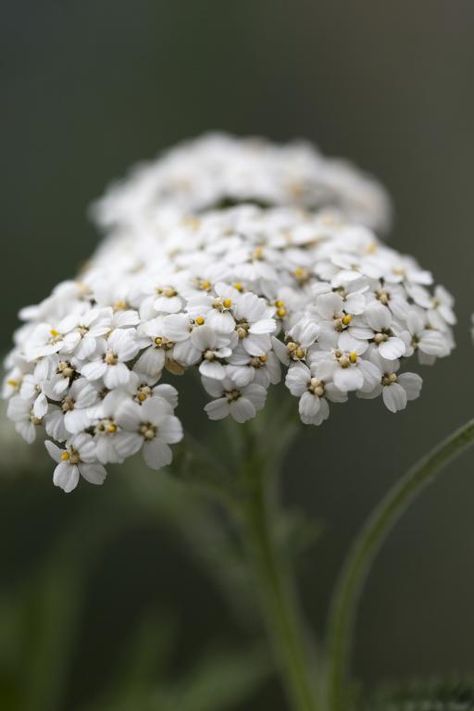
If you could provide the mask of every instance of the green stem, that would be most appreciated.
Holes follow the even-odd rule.
[[[436,475],[444,466],[472,444],[474,437],[474,420],[470,420],[422,459],[389,491],[370,516],[352,545],[343,568],[334,594],[329,617],[327,642],[328,660],[328,704],[331,711],[344,711],[348,708],[344,703],[344,692],[355,618],[360,594],[372,562],[379,549],[393,526],[427,484],[433,481]]]
[[[241,513],[240,522],[250,561],[253,566],[266,625],[291,707],[295,711],[317,711],[316,692],[311,678],[310,649],[297,603],[289,561],[275,538],[276,504],[274,472],[268,473],[264,458],[258,450],[258,443],[249,442],[243,464],[244,470],[245,494],[242,498],[240,509]]]

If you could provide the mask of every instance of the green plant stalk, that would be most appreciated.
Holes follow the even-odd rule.
[[[328,706],[331,711],[347,711],[344,701],[349,658],[358,603],[363,586],[373,561],[382,544],[397,521],[427,484],[431,483],[442,468],[469,447],[474,442],[474,420],[470,420],[424,457],[398,481],[377,506],[368,519],[353,543],[342,569],[333,597],[328,622],[327,645],[328,660],[327,689]]]
[[[291,707],[295,711],[317,711],[316,690],[311,675],[311,649],[297,602],[290,565],[275,536],[275,524],[277,517],[276,479],[274,471],[268,472],[265,459],[259,449],[256,437],[248,440],[242,464],[245,492],[239,507],[241,528],[250,564],[253,568],[260,597],[264,620]]]

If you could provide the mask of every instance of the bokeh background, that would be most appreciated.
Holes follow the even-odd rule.
[[[42,299],[58,281],[73,274],[94,247],[99,236],[85,215],[90,202],[131,164],[183,139],[213,128],[286,140],[299,136],[315,141],[326,154],[346,156],[379,177],[393,195],[396,221],[390,239],[397,248],[412,254],[457,296],[457,349],[451,358],[424,372],[424,395],[395,417],[378,402],[356,402],[337,409],[322,429],[303,429],[284,472],[284,500],[323,524],[317,544],[300,560],[299,579],[308,620],[321,633],[331,586],[349,540],[373,504],[409,464],[472,413],[472,355],[469,327],[472,299],[472,167],[474,163],[474,6],[471,0],[398,2],[391,0],[306,0],[175,1],[153,0],[24,0],[3,5],[0,33],[3,109],[1,114],[2,174],[1,348],[7,351],[19,307]],[[2,423],[0,469],[0,708],[5,711],[63,711],[77,709],[259,709],[285,709],[281,691],[258,648],[251,672],[241,651],[255,632],[239,624],[239,612],[221,599],[216,535],[183,491],[154,472],[114,472],[101,490],[84,486],[68,498],[51,486],[47,453],[16,446]],[[474,671],[474,473],[468,455],[450,468],[402,520],[384,548],[370,577],[358,625],[354,665],[368,687],[383,679]],[[149,707],[135,698],[151,681],[160,680],[161,701]]]

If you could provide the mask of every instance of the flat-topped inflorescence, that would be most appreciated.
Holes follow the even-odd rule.
[[[229,416],[242,423],[264,408],[267,390],[283,378],[291,394],[298,398],[301,421],[319,426],[329,415],[329,403],[342,403],[353,393],[362,398],[382,397],[387,408],[394,413],[420,394],[421,376],[403,369],[408,357],[428,365],[454,348],[451,326],[455,323],[452,297],[440,286],[432,287],[432,276],[412,259],[384,245],[369,228],[353,223],[331,209],[313,213],[292,207],[266,208],[244,205],[175,220],[172,225],[144,233],[140,239],[127,230],[106,240],[77,279],[60,284],[44,302],[20,312],[25,324],[15,333],[15,345],[8,357],[4,396],[9,398],[8,413],[20,434],[30,443],[38,436],[48,438],[47,449],[57,463],[53,481],[68,492],[75,487],[80,476],[93,483],[103,482],[106,463],[121,462],[141,449],[147,464],[156,469],[172,462],[171,446],[183,438],[181,425],[175,414],[179,394],[174,386],[161,380],[164,374],[177,385],[179,375],[190,369],[196,370],[210,399],[204,410],[212,421]]]
[[[326,158],[308,142],[297,142],[279,145],[260,138],[239,138],[223,134],[210,134],[181,144],[152,161],[138,165],[127,178],[112,185],[101,199],[94,204],[93,215],[97,223],[107,230],[133,229],[138,234],[151,229],[174,216],[195,215],[219,207],[232,206],[243,203],[252,203],[268,207],[293,206],[314,210],[329,207],[338,209],[354,223],[362,224],[379,231],[387,230],[390,220],[390,204],[387,194],[379,183],[344,160]]]

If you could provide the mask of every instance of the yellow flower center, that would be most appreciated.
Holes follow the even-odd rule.
[[[128,303],[121,299],[114,302],[113,306],[113,310],[116,311],[122,311],[128,309]]]
[[[298,267],[294,270],[293,274],[296,279],[301,283],[303,283],[309,279],[309,273],[307,269],[303,267]]]
[[[208,291],[211,289],[212,285],[210,281],[206,280],[198,280],[197,285],[199,290]]]
[[[177,291],[172,287],[168,286],[167,287],[159,288],[156,289],[157,293],[167,298],[171,298],[177,295]]]

